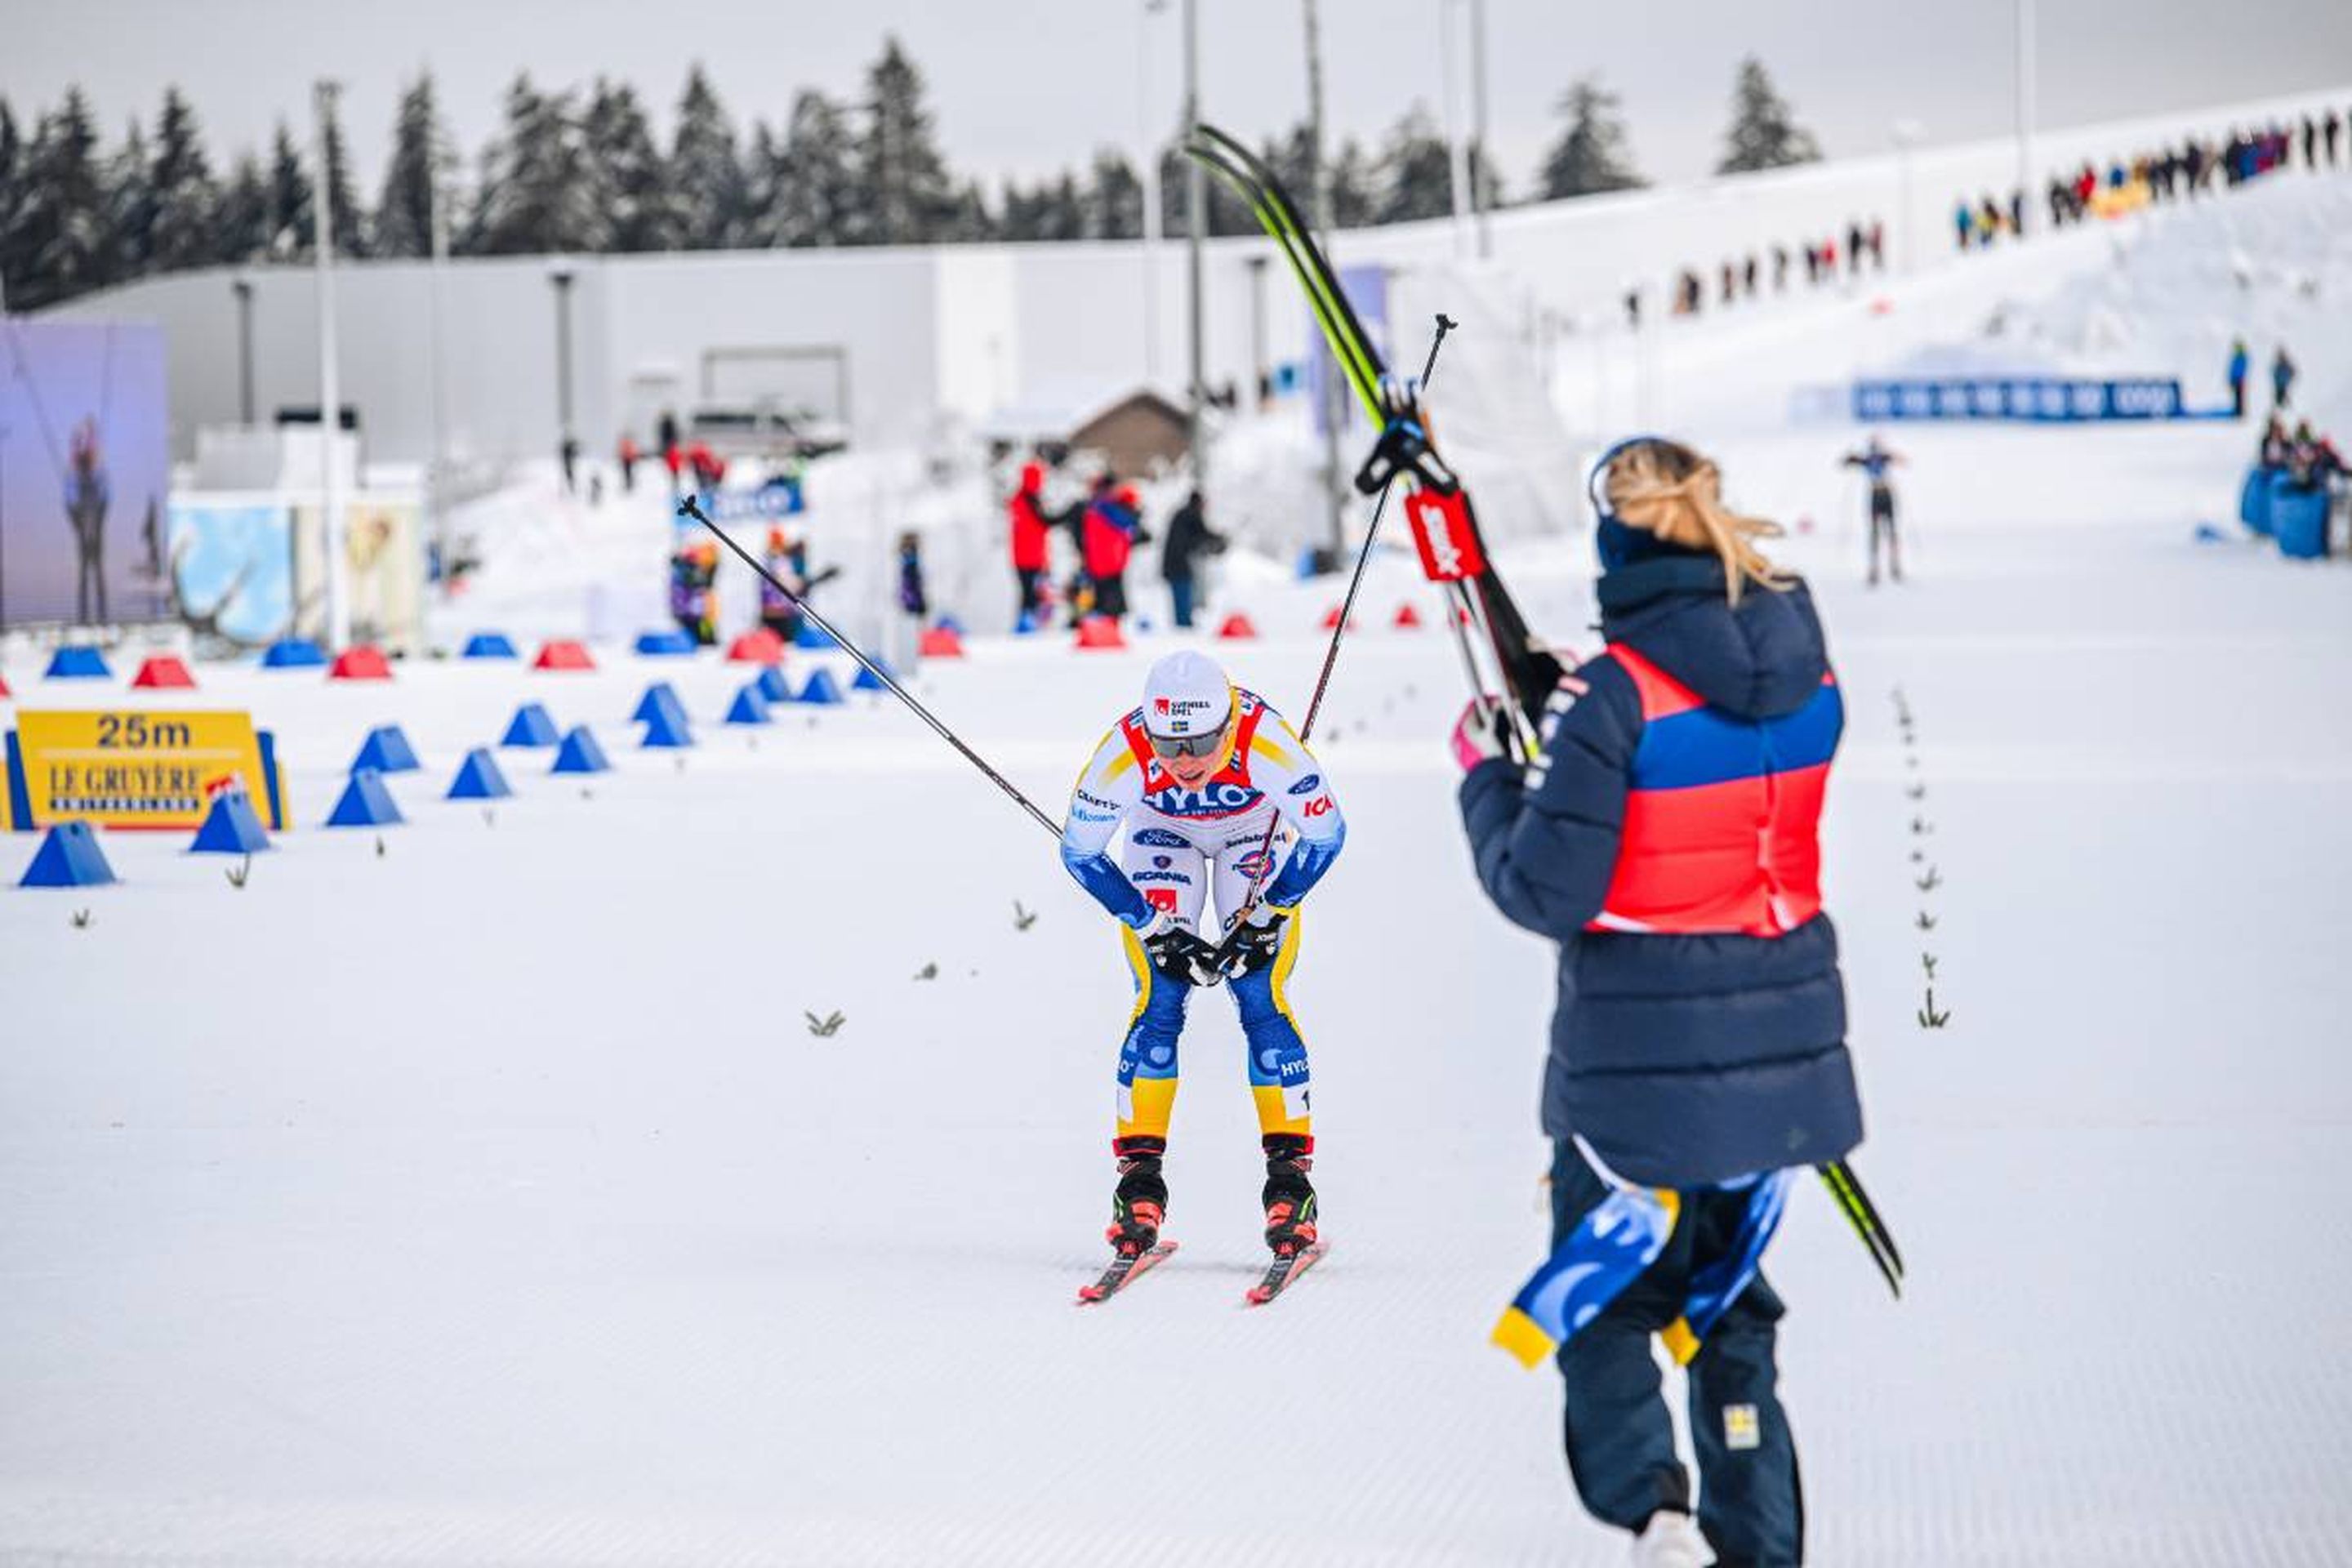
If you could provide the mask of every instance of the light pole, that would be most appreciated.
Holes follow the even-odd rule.
[[[1900,274],[1907,277],[1913,272],[1915,266],[1911,163],[1911,150],[1924,138],[1925,130],[1917,121],[1905,119],[1896,121],[1891,129],[1890,135],[1895,150],[1898,194],[1898,262]]]
[[[1139,77],[1138,97],[1143,204],[1141,251],[1143,289],[1144,364],[1146,384],[1158,384],[1160,346],[1158,264],[1163,225],[1160,166],[1161,138],[1156,133],[1151,104],[1153,19],[1164,13],[1168,0],[1145,0],[1139,26]]]
[[[1341,487],[1339,427],[1345,415],[1340,394],[1340,370],[1335,357],[1318,349],[1318,363],[1323,366],[1319,402],[1324,437],[1324,482],[1329,555],[1334,566],[1345,556],[1344,525],[1345,503]],[[1304,0],[1309,101],[1309,156],[1316,223],[1328,250],[1335,223],[1333,194],[1324,151],[1324,100],[1316,0]]]
[[[253,308],[254,286],[249,278],[240,274],[233,279],[231,285],[237,313],[240,425],[248,432],[255,427],[254,362],[253,355]]]
[[[1492,258],[1492,238],[1488,213],[1488,194],[1481,184],[1487,153],[1487,96],[1486,0],[1469,0],[1471,65],[1470,94],[1472,124],[1470,144],[1471,193],[1476,236],[1476,253],[1481,260]]]
[[[442,493],[445,445],[446,393],[443,331],[444,284],[448,258],[447,204],[442,183],[442,170],[437,145],[427,171],[430,206],[431,258],[428,283],[428,340],[429,450],[425,470],[425,499],[429,513],[444,600],[453,595],[452,560]]]
[[[1203,300],[1203,247],[1207,202],[1204,170],[1198,159],[1190,159],[1187,171],[1189,323],[1188,444],[1194,488],[1207,497],[1208,467],[1202,413],[1204,390]],[[1183,0],[1184,124],[1187,132],[1199,123],[1198,66],[1198,0]]]
[[[1269,259],[1265,255],[1253,255],[1246,261],[1251,281],[1250,315],[1251,330],[1252,407],[1263,410],[1269,379],[1266,371],[1265,335],[1265,279]]]
[[[2016,37],[2017,58],[2016,84],[2017,190],[2021,195],[2017,214],[2020,238],[2027,228],[2027,215],[2034,205],[2030,198],[2036,80],[2035,0],[2016,0]]]
[[[350,620],[344,577],[345,554],[341,480],[335,458],[341,424],[333,278],[332,187],[330,155],[332,121],[339,84],[323,79],[314,84],[313,100],[316,123],[316,175],[313,192],[315,246],[320,319],[321,501],[327,635],[330,647],[340,650],[349,642]]]
[[[570,267],[560,262],[551,267],[548,276],[555,295],[556,377],[559,432],[559,458],[563,460],[567,481],[570,477],[570,458],[574,447],[574,426],[572,365],[572,290],[576,276]]]
[[[1455,58],[1455,0],[1442,0],[1438,9],[1442,101],[1448,145],[1454,251],[1458,259],[1469,250],[1471,205],[1469,153],[1463,127]]]

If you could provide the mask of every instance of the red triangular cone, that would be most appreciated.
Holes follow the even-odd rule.
[[[1227,640],[1245,640],[1256,638],[1259,634],[1250,617],[1244,613],[1236,612],[1228,616],[1218,629],[1218,637]]]
[[[541,670],[593,670],[596,667],[585,647],[577,641],[557,640],[544,643],[531,668]]]
[[[170,654],[150,657],[142,663],[131,684],[133,688],[193,689],[196,685],[183,659]]]
[[[785,656],[785,645],[778,634],[763,626],[738,636],[730,645],[727,656],[728,662],[773,665],[782,663]]]
[[[935,626],[922,632],[919,645],[919,655],[923,658],[961,658],[965,653],[960,634],[951,626]]]
[[[1395,629],[1417,629],[1423,626],[1422,618],[1412,603],[1407,602],[1400,605],[1392,624]]]
[[[1076,644],[1078,648],[1102,650],[1125,648],[1127,645],[1118,621],[1108,616],[1096,616],[1082,620],[1078,628]]]
[[[383,680],[392,679],[391,668],[381,650],[370,645],[356,645],[344,650],[337,656],[330,669],[329,679],[340,680]]]

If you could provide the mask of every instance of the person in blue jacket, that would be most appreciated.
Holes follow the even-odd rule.
[[[2244,418],[2246,381],[2250,371],[2250,353],[2243,337],[2233,340],[2228,364],[2228,380],[2232,399],[2233,418]]]
[[[1802,1512],[1796,1447],[1776,1389],[1775,1334],[1784,1305],[1758,1268],[1795,1173],[1847,1153],[1863,1137],[1835,931],[1822,906],[1818,817],[1843,723],[1842,700],[1807,586],[1773,567],[1755,543],[1780,530],[1726,509],[1717,466],[1683,445],[1647,437],[1615,447],[1595,473],[1603,651],[1564,679],[1549,705],[1534,762],[1517,756],[1494,699],[1472,703],[1454,730],[1462,814],[1479,882],[1507,919],[1559,942],[1559,989],[1542,1106],[1553,1158],[1554,1256],[1497,1327],[1496,1341],[1532,1364],[1552,1353],[1564,1377],[1567,1458],[1582,1502],[1596,1518],[1637,1533],[1636,1563],[1776,1565],[1801,1561]],[[1688,1368],[1690,1426],[1702,1483],[1696,1521],[1652,1349],[1654,1337]]]

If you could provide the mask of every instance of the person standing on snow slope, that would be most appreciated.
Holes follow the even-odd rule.
[[[1016,626],[1026,620],[1034,625],[1044,610],[1043,585],[1049,564],[1048,545],[1050,525],[1044,510],[1043,492],[1045,472],[1043,463],[1029,461],[1021,468],[1019,487],[1006,503],[1010,528],[1010,557],[1016,583]]]
[[[1863,468],[1869,481],[1869,585],[1876,585],[1880,577],[1880,550],[1883,540],[1893,581],[1902,582],[1895,499],[1889,470],[1905,460],[1886,448],[1876,434],[1873,433],[1861,452],[1847,454],[1843,460],[1844,466]]]
[[[1494,699],[1472,702],[1454,731],[1462,814],[1480,883],[1508,920],[1561,943],[1542,1123],[1554,1142],[1552,1257],[1497,1326],[1496,1340],[1530,1365],[1553,1353],[1565,1380],[1565,1443],[1573,1481],[1590,1513],[1638,1535],[1635,1562],[1649,1564],[1795,1564],[1802,1558],[1802,1511],[1796,1447],[1776,1390],[1775,1333],[1784,1305],[1757,1268],[1795,1173],[1849,1152],[1863,1137],[1834,931],[1821,904],[1817,816],[1843,721],[1841,698],[1806,585],[1776,571],[1753,542],[1779,530],[1726,510],[1716,464],[1673,442],[1646,437],[1615,447],[1595,474],[1604,651],[1564,680],[1547,707],[1540,755],[1524,768],[1506,741]],[[1650,1342],[1655,1335],[1689,1371],[1690,1426],[1702,1481],[1697,1528]]]
[[[1229,981],[1246,1041],[1248,1074],[1265,1155],[1265,1240],[1279,1257],[1317,1239],[1317,1199],[1308,1176],[1313,1149],[1307,1052],[1284,992],[1298,952],[1298,904],[1335,863],[1346,838],[1343,817],[1318,765],[1299,737],[1257,694],[1235,688],[1214,660],[1187,650],[1162,658],[1147,673],[1144,703],[1111,727],[1076,784],[1063,835],[1061,858],[1077,882],[1118,920],[1138,994],[1118,1059],[1115,1154],[1119,1169],[1108,1238],[1121,1254],[1139,1254],[1155,1245],[1169,1199],[1162,1166],[1178,1078],[1178,1047],[1191,990]],[[1211,879],[1226,938],[1215,945],[1198,935]],[[1118,859],[1108,849],[1122,823],[1128,831]],[[1268,828],[1277,818],[1287,830],[1266,850]]]

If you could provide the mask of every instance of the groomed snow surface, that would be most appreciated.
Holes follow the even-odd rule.
[[[1485,1344],[1490,1322],[1546,1246],[1535,1101],[1552,986],[1550,952],[1490,910],[1469,873],[1443,742],[1461,679],[1441,633],[1386,630],[1397,603],[1434,606],[1405,562],[1377,564],[1317,743],[1351,820],[1348,855],[1312,901],[1292,997],[1311,1045],[1329,1261],[1266,1311],[1239,1307],[1258,1262],[1255,1140],[1227,1003],[1198,996],[1170,1170],[1180,1257],[1104,1310],[1070,1304],[1102,1253],[1113,1064],[1129,994],[1112,926],[1067,882],[1044,834],[905,714],[866,697],[746,733],[716,723],[740,670],[608,653],[593,676],[413,660],[386,686],[205,665],[188,704],[247,706],[281,737],[299,824],[237,888],[174,836],[104,835],[121,887],[0,899],[0,1561],[49,1563],[1622,1563],[1625,1540],[1584,1519],[1559,1457],[1557,1384]],[[2190,538],[2230,509],[2249,430],[2203,426],[2131,431],[1900,431],[1911,581],[1866,591],[1842,431],[1748,435],[1722,444],[1735,494],[1751,468],[1819,520],[1783,552],[1816,583],[1852,715],[1824,832],[1872,1135],[1857,1161],[1906,1248],[1909,1293],[1893,1302],[1820,1190],[1803,1187],[1767,1267],[1791,1306],[1781,1347],[1817,1563],[2335,1564],[2352,1533],[2352,1256],[2333,1216],[2352,1172],[2340,973],[2352,932],[2352,574]],[[1117,654],[991,638],[921,671],[919,691],[1052,813],[1100,730],[1129,704],[1163,634]],[[439,799],[460,758],[529,698],[600,732],[618,768],[583,784],[507,752],[518,798],[484,808]],[[1270,635],[1223,647],[1239,679],[1302,710],[1329,585],[1231,590]],[[393,784],[411,823],[377,835],[318,827],[367,728],[404,723],[425,766]],[[1588,651],[1593,616],[1583,542],[1523,542],[1505,561],[1536,619]],[[621,721],[650,679],[678,685],[702,742],[680,763]],[[487,625],[537,593],[540,563],[491,563],[474,605]],[[22,708],[89,703],[17,658],[5,670]],[[1948,1026],[1921,1028],[1925,952]],[[0,876],[14,884],[36,840],[0,842]]]

